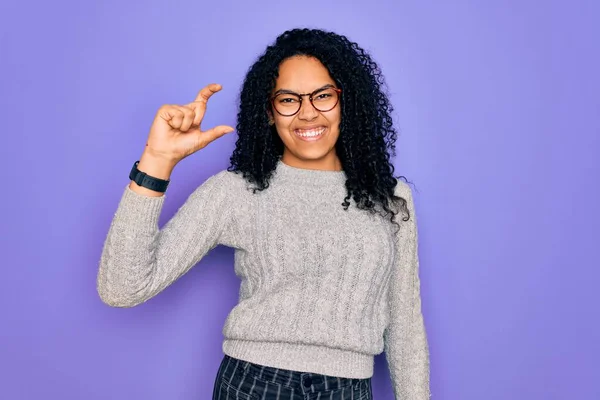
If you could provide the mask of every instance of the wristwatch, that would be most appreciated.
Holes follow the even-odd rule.
[[[134,164],[129,175],[130,180],[132,180],[138,185],[152,190],[158,192],[166,192],[168,186],[170,181],[157,178],[147,175],[145,172],[139,171],[137,167],[139,163],[139,160],[134,163]]]

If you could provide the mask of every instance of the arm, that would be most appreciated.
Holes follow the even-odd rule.
[[[390,312],[390,321],[384,333],[384,348],[396,399],[424,400],[430,398],[429,377],[429,350],[421,306],[418,250],[418,239],[415,210],[411,191],[408,185],[399,181],[396,190],[396,195],[403,197],[407,200],[410,217],[409,221],[401,221],[402,214],[398,215],[397,219],[401,227],[397,235],[397,248],[396,259],[392,273],[388,296]]]
[[[226,170],[211,177],[196,189],[163,228],[159,231],[158,221],[166,196],[149,196],[133,191],[129,185],[126,187],[110,226],[103,248],[97,278],[97,290],[103,302],[114,307],[133,307],[155,296],[184,274],[193,266],[210,250],[218,245],[222,234],[228,227],[232,208],[230,204],[232,196],[227,195]]]

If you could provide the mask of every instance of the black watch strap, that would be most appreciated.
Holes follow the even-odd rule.
[[[143,172],[138,170],[139,159],[134,164],[129,175],[130,180],[132,180],[140,186],[159,192],[166,192],[168,186],[170,181],[157,178],[150,176]]]

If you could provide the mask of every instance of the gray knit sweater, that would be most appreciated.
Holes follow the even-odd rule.
[[[346,212],[341,205],[346,194],[344,172],[308,170],[289,166],[280,161],[268,189],[253,194],[248,183],[240,175],[224,170],[212,176],[196,189],[161,230],[157,223],[166,197],[142,196],[126,187],[108,231],[100,262],[97,283],[98,294],[106,304],[116,307],[133,307],[156,295],[198,263],[212,249],[220,244],[235,248],[235,273],[240,279],[239,301],[227,317],[224,328],[223,353],[255,363],[278,368],[352,378],[367,378],[373,375],[374,356],[385,351],[396,399],[417,400],[429,398],[429,350],[421,309],[417,233],[413,200],[409,186],[399,180],[395,193],[408,200],[411,219],[406,223],[398,216],[401,229],[396,235],[394,225],[380,216],[357,208],[354,202]]]

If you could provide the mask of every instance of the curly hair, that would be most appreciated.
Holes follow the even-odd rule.
[[[346,211],[350,205],[349,199],[354,199],[357,207],[372,212],[378,211],[396,225],[395,217],[401,209],[405,215],[402,220],[407,221],[410,217],[406,199],[394,195],[394,189],[398,183],[393,175],[394,167],[390,161],[390,156],[395,154],[396,131],[393,126],[391,115],[393,108],[382,88],[385,83],[380,68],[367,52],[344,36],[331,32],[315,29],[293,29],[283,33],[265,51],[248,70],[240,92],[236,129],[238,136],[230,161],[229,171],[241,172],[248,182],[256,185],[254,192],[268,188],[270,179],[283,152],[284,145],[274,126],[269,124],[268,115],[271,106],[269,98],[275,86],[280,64],[288,58],[301,55],[316,58],[322,63],[338,86],[342,89],[340,133],[335,148],[347,178],[346,183],[347,194],[341,204]]]

